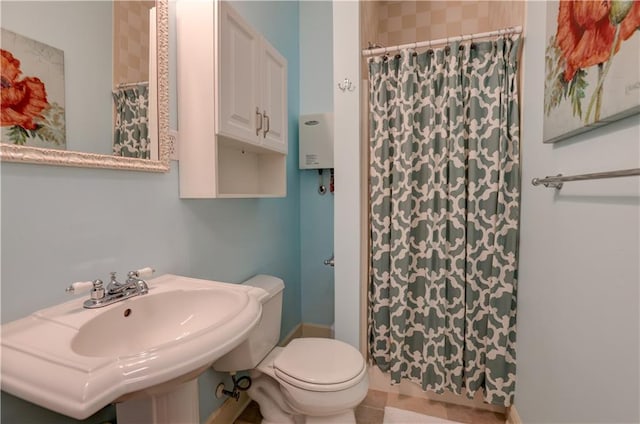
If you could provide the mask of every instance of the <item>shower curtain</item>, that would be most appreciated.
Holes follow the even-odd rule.
[[[517,84],[517,63],[520,37],[512,34],[493,41],[458,43],[421,53],[407,50],[394,57],[376,57],[369,60],[370,102],[370,234],[371,240],[368,327],[370,359],[382,370],[389,373],[394,384],[408,378],[428,391],[464,393],[471,398],[482,388],[486,403],[508,406],[512,403],[515,384],[515,341],[519,206],[519,118]]]
[[[113,93],[113,98],[115,103],[116,111],[113,151],[114,155],[135,158],[150,159],[150,150],[148,120],[148,106],[149,102],[148,95],[148,83],[141,83],[116,89]]]

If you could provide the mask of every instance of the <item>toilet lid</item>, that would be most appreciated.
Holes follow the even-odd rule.
[[[316,338],[299,338],[291,341],[274,361],[274,367],[277,375],[289,383],[299,387],[311,389],[315,386],[339,385],[362,375],[365,364],[362,356],[358,350],[348,344],[334,339]],[[322,391],[322,386],[316,388]]]

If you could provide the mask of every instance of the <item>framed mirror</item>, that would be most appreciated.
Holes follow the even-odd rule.
[[[56,9],[46,10],[47,5],[54,2],[1,1],[3,35],[2,68],[2,139],[0,145],[0,161],[18,162],[64,166],[162,172],[169,171],[170,142],[169,135],[168,44],[168,0],[155,0],[155,10],[148,10],[150,18],[136,19],[128,21],[149,23],[148,28],[141,28],[142,34],[129,33],[119,34],[127,24],[125,18],[119,18],[117,8],[127,3],[150,3],[137,1],[59,1]],[[127,131],[136,133],[125,128],[126,120],[124,112],[119,115],[118,92],[134,86],[145,86],[144,131],[148,132],[144,155],[131,155],[118,149],[119,136]],[[121,75],[128,66],[148,69],[147,78],[129,76],[137,81],[129,81]],[[8,99],[20,95],[4,90],[12,87],[13,81],[16,88],[31,90],[29,96],[14,102],[17,106],[11,110]],[[131,41],[137,37],[148,40],[147,53],[136,53]],[[25,70],[28,64],[47,77],[31,76]],[[118,52],[118,36],[127,45],[128,52]],[[66,20],[74,13],[76,22],[57,22],[55,14]],[[10,47],[22,56],[17,60],[4,42],[15,41]],[[109,33],[109,40],[102,39],[87,40],[101,33]],[[62,50],[52,42],[62,38],[66,40]],[[48,27],[51,34],[30,35],[46,29],[39,27]],[[106,73],[107,83],[103,75],[101,83],[93,80]],[[18,17],[27,16],[21,28]],[[75,65],[85,61],[85,69]],[[63,10],[69,4],[71,13]]]

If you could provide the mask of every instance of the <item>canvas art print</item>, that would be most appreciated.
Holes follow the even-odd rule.
[[[66,143],[64,89],[64,58],[63,51],[4,29],[1,29],[1,38],[1,139],[3,143],[60,149],[66,149]]]
[[[640,112],[640,1],[589,1],[552,1],[547,4],[547,42],[545,56],[544,142],[554,142],[621,118]]]

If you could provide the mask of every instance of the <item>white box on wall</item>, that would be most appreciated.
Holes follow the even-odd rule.
[[[326,169],[333,168],[333,144],[334,140],[333,123],[333,113],[320,113],[316,114],[301,115],[299,121],[299,169]]]

